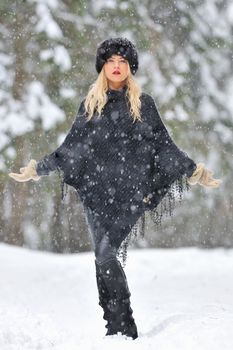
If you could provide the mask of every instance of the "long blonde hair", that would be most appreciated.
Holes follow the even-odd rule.
[[[87,120],[91,119],[96,111],[98,112],[98,115],[100,118],[101,112],[107,101],[107,95],[106,93],[108,89],[108,83],[103,67],[96,80],[91,86],[86,96],[84,105],[87,113]],[[128,77],[126,79],[127,93],[126,95],[129,101],[130,113],[132,117],[134,122],[137,120],[142,121],[140,113],[141,104],[140,97],[141,93],[141,89],[139,85],[133,77],[133,76],[129,69]]]

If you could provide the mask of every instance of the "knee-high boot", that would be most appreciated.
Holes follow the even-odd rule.
[[[96,274],[96,278],[98,291],[99,297],[99,304],[103,309],[107,303],[110,299],[109,293],[105,284],[102,273],[101,272],[99,263],[95,260]]]
[[[115,258],[112,258],[100,263],[96,261],[96,275],[99,294],[99,303],[104,311],[104,319],[108,321],[106,327],[108,330],[106,335],[111,335],[116,334],[119,332],[134,339],[138,337],[136,324],[132,315],[133,311],[130,305],[130,293],[124,271],[119,261]]]

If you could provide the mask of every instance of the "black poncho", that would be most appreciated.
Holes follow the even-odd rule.
[[[126,94],[127,86],[120,90],[107,90],[108,99],[99,118],[96,113],[91,120],[87,121],[83,100],[80,106],[77,116],[69,132],[62,145],[52,153],[41,160],[37,166],[37,175],[48,175],[50,171],[58,170],[63,172],[63,182],[74,187],[77,191],[85,208],[94,213],[98,225],[104,231],[108,231],[111,237],[111,230],[116,235],[117,230],[124,230],[126,239],[123,245],[123,257],[126,257],[126,249],[130,232],[135,234],[138,229],[144,234],[145,220],[145,211],[149,212],[156,223],[160,223],[163,214],[171,214],[174,208],[176,191],[181,196],[184,189],[188,189],[186,178],[191,176],[196,167],[196,163],[177,147],[169,135],[159,115],[153,98],[145,93],[141,93],[141,121],[134,122],[129,111],[129,105]]]

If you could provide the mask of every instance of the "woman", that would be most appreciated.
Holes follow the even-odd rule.
[[[97,49],[96,61],[97,79],[90,89],[86,97],[81,103],[77,116],[63,144],[55,151],[38,162],[32,159],[26,167],[20,169],[21,174],[8,174],[17,181],[37,180],[43,175],[47,175],[52,171],[57,170],[62,171],[65,183],[72,186],[77,190],[84,207],[94,247],[97,284],[99,295],[99,303],[104,311],[104,317],[107,321],[107,335],[113,335],[119,332],[134,339],[138,337],[137,329],[130,304],[130,293],[124,271],[117,257],[120,248],[129,235],[136,222],[148,211],[157,210],[158,205],[173,192],[173,186],[178,183],[178,188],[182,193],[184,181],[190,184],[198,183],[204,186],[219,187],[220,181],[212,178],[212,173],[204,167],[202,163],[197,164],[178,148],[170,137],[157,111],[153,98],[149,95],[141,92],[140,88],[133,77],[138,69],[138,56],[135,46],[128,40],[124,38],[112,38],[102,42]]]

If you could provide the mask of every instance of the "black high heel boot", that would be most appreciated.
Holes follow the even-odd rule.
[[[119,261],[115,258],[111,258],[101,263],[96,262],[96,271],[97,283],[99,294],[100,304],[104,311],[104,319],[108,321],[106,327],[108,330],[106,335],[111,335],[116,334],[119,332],[135,340],[138,336],[137,329],[134,319],[132,315],[133,311],[130,305],[130,294],[125,274]]]

